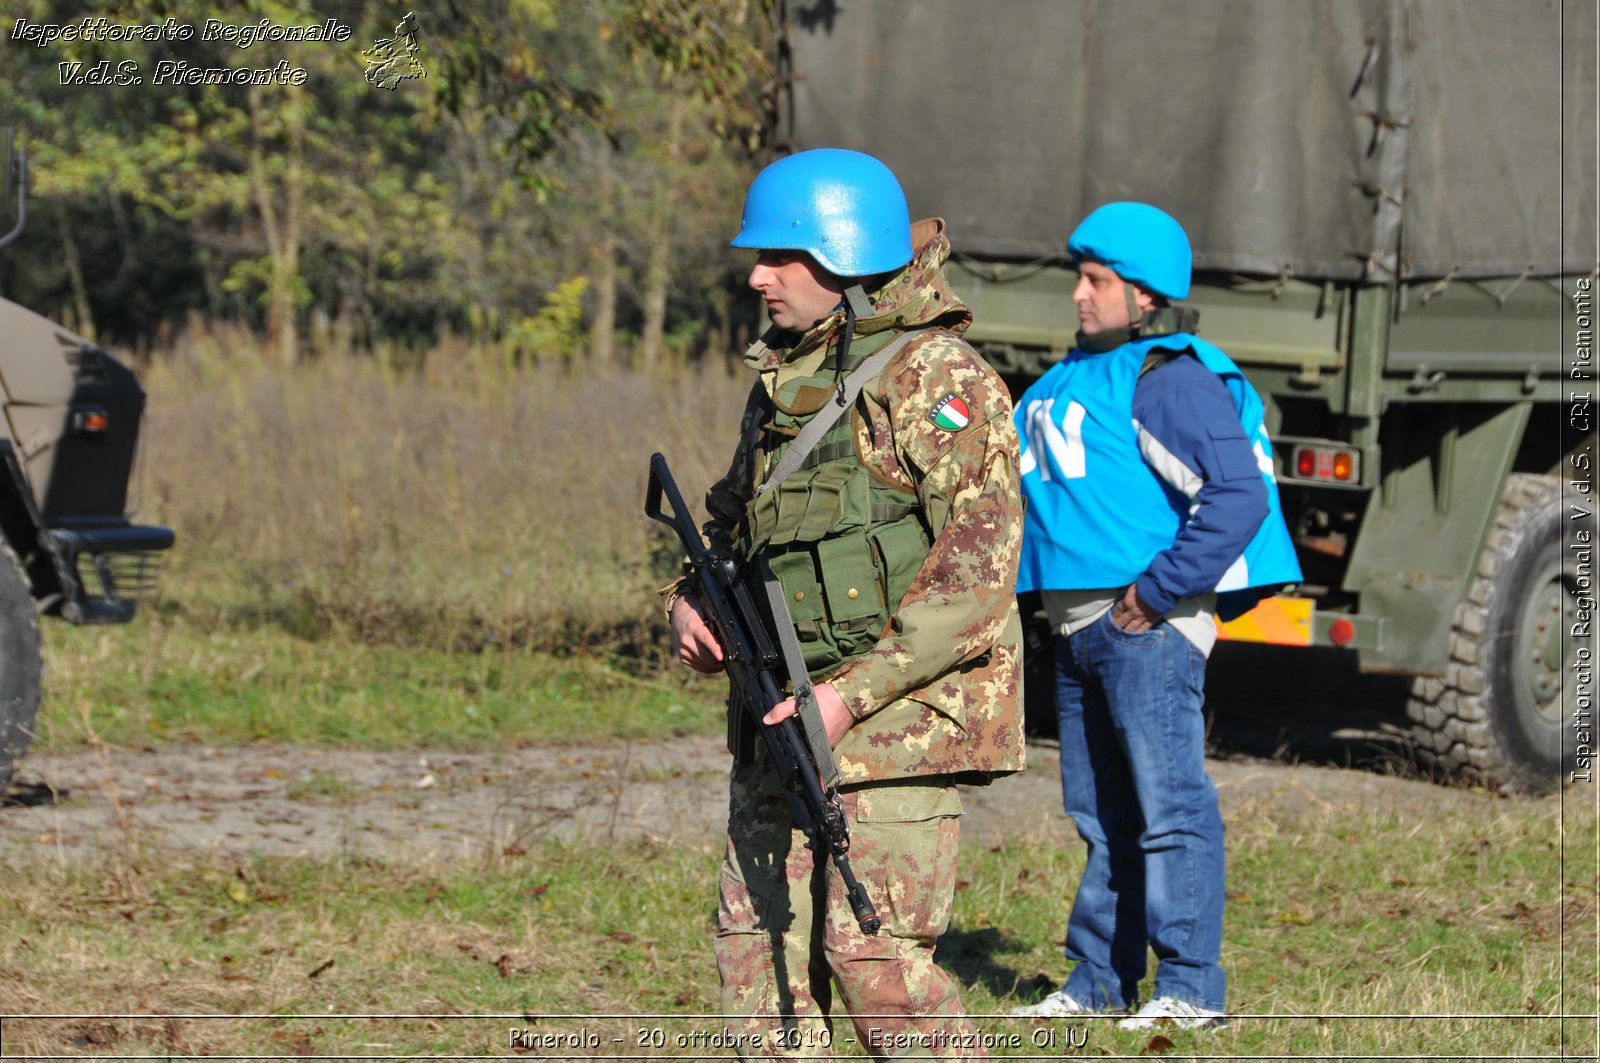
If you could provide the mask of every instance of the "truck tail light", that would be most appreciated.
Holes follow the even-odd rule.
[[[1301,444],[1294,448],[1292,466],[1296,479],[1354,485],[1359,483],[1360,474],[1359,452],[1352,448],[1330,445],[1313,445]]]
[[[108,431],[110,426],[110,418],[106,410],[98,406],[87,406],[73,409],[71,417],[71,426],[74,431],[83,435],[102,435]]]

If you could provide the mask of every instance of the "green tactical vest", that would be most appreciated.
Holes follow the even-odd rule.
[[[882,482],[862,465],[855,448],[855,414],[844,416],[825,433],[797,471],[749,503],[735,548],[745,562],[763,555],[781,585],[796,628],[807,670],[814,680],[873,648],[932,546],[915,495]],[[775,467],[795,434],[836,395],[834,367],[826,366],[815,375],[788,380],[777,392],[765,440],[782,439],[773,450],[757,449],[753,463],[757,474]]]

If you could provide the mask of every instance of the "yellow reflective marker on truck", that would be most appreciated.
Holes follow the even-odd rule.
[[[1228,622],[1217,621],[1218,640],[1225,640],[1283,645],[1308,646],[1312,644],[1312,626],[1313,604],[1312,599],[1276,596],[1264,599],[1248,612]]]

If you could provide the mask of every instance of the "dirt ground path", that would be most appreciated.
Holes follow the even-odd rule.
[[[222,748],[187,745],[29,755],[8,803],[0,809],[0,852],[7,861],[80,859],[133,844],[163,852],[225,858],[370,856],[413,861],[475,858],[552,838],[595,844],[623,843],[649,837],[698,846],[718,846],[725,815],[727,758],[719,739],[698,738],[600,745],[525,747],[490,753],[327,750],[262,743]],[[1228,816],[1261,799],[1302,808],[1418,808],[1494,799],[1363,770],[1282,764],[1249,756],[1209,762]],[[966,788],[965,838],[992,845],[1013,837],[1071,833],[1060,806],[1058,760],[1049,743],[1029,747],[1029,770],[986,787]]]

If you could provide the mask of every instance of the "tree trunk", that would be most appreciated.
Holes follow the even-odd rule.
[[[229,305],[230,299],[224,294],[215,259],[208,247],[201,245],[196,249],[196,260],[199,265],[203,289],[205,293],[207,314],[215,319],[232,313]]]
[[[596,247],[593,274],[593,313],[589,333],[589,354],[592,365],[600,366],[612,364],[615,360],[615,340],[614,336],[618,289],[617,243],[614,235],[606,233]]]
[[[96,330],[77,247],[69,232],[63,224],[62,235],[64,255],[73,301],[76,331],[86,339],[92,342],[96,340]]]
[[[592,261],[591,266],[592,314],[589,332],[589,356],[591,364],[598,366],[611,365],[615,360],[615,326],[618,290],[618,241],[612,229],[616,215],[615,179],[611,167],[611,149],[601,137],[599,172],[599,201],[602,206],[600,224],[602,232],[591,249]]]
[[[732,311],[732,298],[726,283],[713,287],[711,294],[711,300],[713,312],[713,324],[706,343],[706,355],[714,357],[724,357],[733,349],[731,321]]]
[[[275,112],[282,116],[287,137],[282,183],[283,209],[280,215],[275,196],[276,188],[268,173],[263,144],[268,113],[263,107],[259,88],[252,86],[246,93],[254,132],[250,155],[250,180],[268,249],[267,334],[269,347],[281,364],[292,365],[297,357],[296,301],[304,184],[304,91],[298,86],[288,86],[283,107]]]
[[[305,181],[305,151],[304,144],[306,99],[303,87],[297,84],[287,87],[288,98],[285,116],[289,137],[285,176],[285,197],[286,203],[283,240],[284,256],[279,276],[282,289],[287,296],[279,343],[280,360],[286,365],[294,363],[297,353],[297,299],[300,287],[299,260],[301,247]]]
[[[671,278],[673,190],[672,175],[676,173],[685,116],[684,97],[679,93],[673,93],[669,106],[665,170],[658,182],[651,218],[651,240],[645,273],[643,302],[644,320],[641,342],[641,362],[647,373],[660,364],[664,350],[664,338],[667,301]]]

